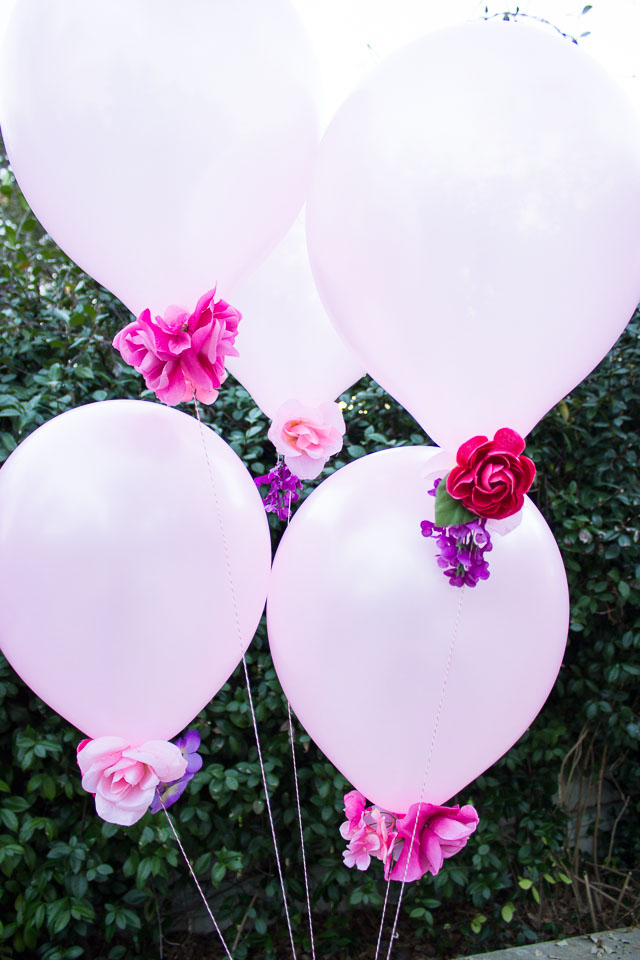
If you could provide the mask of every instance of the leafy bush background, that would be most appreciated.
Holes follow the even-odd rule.
[[[636,316],[609,358],[532,432],[528,449],[540,469],[533,494],[560,543],[570,582],[573,612],[567,656],[555,688],[541,715],[511,752],[463,792],[481,811],[481,825],[470,845],[437,876],[408,887],[400,930],[427,953],[429,941],[443,956],[540,939],[632,917],[640,839],[634,827],[640,813],[639,717],[640,659],[639,405],[637,371],[640,354],[640,320]],[[91,798],[82,791],[74,757],[79,734],[36,699],[0,658],[0,958],[26,955],[46,958],[170,956],[172,944],[183,942],[195,914],[191,883],[163,817],[149,815],[129,830],[105,824],[96,817]],[[123,307],[71,264],[40,229],[21,196],[4,159],[1,168],[0,462],[35,428],[66,409],[98,399],[149,396],[137,375],[120,363],[109,342],[129,317]],[[278,888],[243,680],[238,672],[198,718],[206,764],[173,812],[185,845],[238,958],[288,955]],[[308,859],[312,866],[316,930],[325,954],[352,956],[376,935],[384,884],[375,866],[365,875],[343,868],[338,830],[346,782],[299,730],[298,759]],[[285,703],[271,663],[263,624],[250,650],[249,663],[281,847],[299,942],[307,938]],[[331,468],[387,446],[428,442],[411,417],[367,377],[345,395],[348,443]],[[229,379],[217,404],[205,414],[256,475],[269,469],[275,455],[266,438],[267,421],[243,388]],[[557,792],[567,777],[570,756],[574,784],[613,782],[625,807],[614,836],[599,824],[587,858],[578,850]],[[615,916],[605,895],[606,882],[615,892],[630,870],[630,879]],[[591,876],[596,906],[585,897],[584,873]],[[275,548],[281,526],[271,523]]]

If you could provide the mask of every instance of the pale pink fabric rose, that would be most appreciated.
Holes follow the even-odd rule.
[[[154,797],[156,786],[161,782],[169,782],[182,778],[188,762],[177,745],[165,741],[153,740],[138,746],[130,746],[125,739],[117,737],[103,737],[82,742],[77,752],[77,761],[81,771],[83,788],[95,796],[96,811],[100,817],[108,822],[129,826],[138,821],[148,809]]]
[[[412,805],[406,815],[396,820],[397,838],[404,841],[399,855],[392,869],[387,869],[386,878],[410,882],[418,879],[426,872],[436,875],[441,868],[444,859],[452,856],[465,846],[469,836],[475,831],[479,818],[475,808],[471,805],[447,807],[424,803]]]
[[[314,479],[319,475],[328,459],[342,449],[345,425],[342,413],[337,403],[329,402],[316,407],[309,406],[296,400],[288,400],[279,408],[268,432],[268,438],[274,445],[278,453],[284,457],[284,461],[289,470],[300,479]]]
[[[183,307],[169,306],[163,315],[152,319],[149,309],[144,310],[137,319],[116,334],[112,345],[121,352],[123,359],[143,375],[147,387],[155,392],[159,399],[172,406],[195,397],[205,404],[213,403],[218,395],[218,389],[227,377],[224,361],[226,356],[238,356],[234,343],[241,314],[222,299],[214,303],[215,287],[200,298],[193,313],[189,314]]]

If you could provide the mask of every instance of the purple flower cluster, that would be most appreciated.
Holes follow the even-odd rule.
[[[277,514],[280,520],[285,521],[289,518],[291,504],[299,500],[299,492],[302,488],[302,481],[289,470],[284,461],[280,461],[268,474],[255,478],[255,485],[260,486],[268,483],[270,486],[264,499],[265,511]]]
[[[151,813],[158,813],[164,806],[165,810],[174,803],[182,796],[187,784],[193,777],[195,773],[201,769],[203,763],[202,758],[197,752],[201,743],[200,736],[196,729],[191,729],[183,737],[176,739],[175,744],[180,750],[187,763],[186,770],[182,777],[177,780],[166,783],[162,782],[158,784],[155,795],[149,808]]]
[[[488,562],[483,555],[492,549],[491,539],[486,527],[486,518],[478,518],[463,524],[440,528],[430,521],[421,521],[422,535],[428,538],[434,537],[440,552],[437,556],[438,565],[449,579],[450,584],[457,587],[467,586],[475,587],[478,581],[488,579],[490,575]],[[428,491],[430,495],[436,497],[436,491],[441,479],[435,481],[433,489]]]

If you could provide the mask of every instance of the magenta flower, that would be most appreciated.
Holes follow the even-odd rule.
[[[214,302],[215,287],[200,298],[193,313],[189,315],[183,307],[169,306],[163,315],[152,319],[150,309],[145,309],[138,318],[116,334],[112,345],[121,352],[123,359],[143,375],[147,387],[155,392],[159,399],[172,406],[195,397],[205,404],[214,402],[227,375],[224,362],[226,356],[238,356],[234,343],[241,314],[222,299]]]
[[[475,808],[471,805],[448,807],[434,805],[429,803],[412,804],[405,816],[396,820],[398,839],[404,841],[398,857],[393,867],[386,875],[387,879],[412,881],[418,879],[427,872],[436,875],[442,867],[443,860],[460,851],[466,844],[468,838],[476,829],[479,819]]]
[[[367,870],[372,857],[383,861],[385,878],[409,882],[418,879],[426,872],[437,874],[446,858],[451,857],[465,846],[468,838],[475,830],[478,823],[478,815],[472,805],[447,807],[424,803],[412,805],[405,816],[373,806],[365,807],[366,799],[359,791],[355,790],[345,795],[345,813],[349,820],[340,826],[340,833],[349,843],[343,854],[345,866]]]
[[[351,824],[360,822],[366,805],[366,798],[357,790],[353,790],[344,796],[344,809],[345,815]]]
[[[186,733],[184,738],[179,738],[175,741],[175,745],[179,750],[186,762],[186,768],[184,774],[178,779],[168,782],[162,782],[157,785],[154,796],[149,808],[151,813],[158,813],[163,807],[166,809],[176,802],[182,795],[188,783],[201,768],[203,763],[202,758],[197,752],[201,743],[200,735],[194,728]]]

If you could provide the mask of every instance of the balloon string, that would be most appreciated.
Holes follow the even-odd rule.
[[[386,912],[390,890],[391,882],[390,878],[387,883],[383,905],[377,940],[374,960],[378,959],[381,942]]]
[[[261,746],[248,669],[243,644],[242,630],[240,622],[238,604],[232,573],[231,561],[221,508],[205,438],[203,425],[197,401],[194,396],[194,404],[214,496],[218,521],[222,539],[235,623],[238,636],[250,710],[256,745],[273,845],[291,948],[292,956],[296,960],[296,951],[287,900],[286,891],[278,846]]]
[[[312,917],[306,856],[304,842],[302,816],[295,754],[294,733],[291,708],[287,700],[288,719],[293,767],[297,810],[300,836],[302,861],[304,878],[309,927],[311,948],[312,960],[316,958],[313,932]]]
[[[442,689],[434,723],[434,727],[418,803],[418,808],[413,827],[404,873],[402,880],[393,923],[386,960],[390,960],[396,934],[410,860],[416,836],[418,821],[426,787],[436,740],[439,727],[454,650],[458,632],[465,590],[463,585],[460,594],[444,676]],[[384,911],[383,909],[380,931],[384,920]],[[378,959],[378,947],[374,959]],[[378,945],[379,946],[381,938],[379,934]]]
[[[218,924],[211,910],[197,878],[191,863],[188,858],[172,820],[167,811],[161,796],[158,794],[159,799],[178,846],[190,872],[203,903],[229,960],[233,960]]]
[[[290,704],[287,698],[287,708],[294,780],[301,847],[301,851],[309,928],[312,960],[316,957],[313,931],[311,906],[309,888],[309,882],[303,831],[302,817],[295,751],[294,733],[291,708]],[[289,490],[287,524],[288,528],[291,518],[292,491]]]

